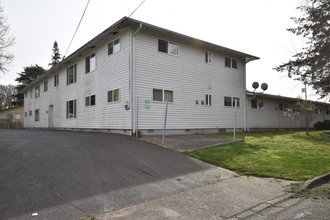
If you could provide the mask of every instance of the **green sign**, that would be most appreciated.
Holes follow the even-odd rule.
[[[150,100],[145,100],[145,109],[150,109]]]

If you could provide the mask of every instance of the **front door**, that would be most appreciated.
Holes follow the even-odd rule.
[[[48,128],[53,128],[53,105],[49,105],[48,116],[50,117],[48,119],[49,123]]]

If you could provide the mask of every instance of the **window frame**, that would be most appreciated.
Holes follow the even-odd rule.
[[[118,52],[120,52],[121,48],[121,46],[120,37],[114,40],[108,44],[108,56],[109,56]],[[115,50],[117,44],[118,46],[119,44],[118,48],[119,46],[119,49]],[[118,42],[116,45],[115,43],[117,40]],[[111,47],[111,51],[110,49]]]
[[[236,69],[238,69],[238,60],[230,57],[225,57],[225,67]]]
[[[94,94],[95,95],[86,96],[85,99],[85,107],[91,106],[95,106],[96,104],[96,95]]]
[[[161,103],[165,103],[167,100],[165,100],[165,94],[166,92],[170,92],[172,94],[171,96],[171,100],[168,100],[169,104],[170,103],[174,103],[174,92],[173,90],[165,89],[161,89],[153,88],[152,91],[152,101],[155,102]],[[154,90],[162,91],[162,98],[161,102],[160,100],[155,100],[154,94]]]
[[[35,96],[36,100],[38,98],[40,98],[40,85],[39,85],[35,87]]]
[[[36,122],[40,120],[40,113],[39,108],[37,109],[35,109],[35,120]]]
[[[72,100],[66,101],[66,118],[69,119],[75,119],[76,117],[76,112],[77,100],[76,99]],[[68,111],[71,109],[69,109],[70,107],[70,102],[72,102],[72,113]]]
[[[237,108],[240,108],[240,97],[236,97],[224,96],[224,107],[231,107],[235,108],[235,104],[234,103],[236,98],[238,100],[237,104]],[[230,98],[230,104],[231,105],[226,105],[226,103],[228,104],[229,102],[228,98]],[[226,99],[227,97],[227,101]]]
[[[264,102],[265,104],[264,100],[260,100],[254,99],[252,100],[251,101],[251,108],[259,110],[264,110]],[[263,103],[262,107],[260,107],[259,103]],[[254,103],[256,104],[253,104]]]
[[[33,116],[32,115],[32,110],[29,110],[29,117]]]
[[[48,80],[45,80],[44,83],[44,92],[47,92],[48,90]]]
[[[166,53],[167,54],[171,55],[178,56],[179,44],[171,41],[160,39],[158,39],[158,52]],[[176,53],[170,53],[170,44],[176,46]],[[163,46],[167,46],[165,47],[160,47],[160,42],[165,43],[167,44],[165,45],[161,45]],[[163,50],[164,49],[166,50]]]
[[[58,87],[59,85],[59,74],[55,74],[54,77],[54,87]]]
[[[86,74],[89,73],[96,71],[96,52],[94,52],[85,57],[85,72]],[[92,60],[94,60],[94,65],[90,65],[92,64]],[[91,67],[94,67],[94,69],[91,69]]]
[[[67,85],[69,85],[75,83],[76,83],[77,79],[77,64],[75,64],[71,65],[71,66],[67,68]],[[71,74],[72,74],[72,83],[71,80],[69,82],[70,77],[71,79]],[[72,69],[72,73],[71,73],[71,69]]]
[[[117,89],[109,90],[107,93],[107,99],[108,103],[113,103],[120,102],[120,90],[118,87]],[[118,92],[118,97],[116,100],[116,94],[114,93]]]
[[[206,94],[205,97],[205,105],[208,106],[212,106],[212,98],[211,100],[212,95],[210,94]]]
[[[205,53],[205,62],[209,64],[213,63],[212,62],[212,53],[207,51]]]

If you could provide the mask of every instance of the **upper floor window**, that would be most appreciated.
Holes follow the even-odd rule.
[[[76,100],[69,100],[71,101],[67,101],[66,104],[66,118],[76,118]]]
[[[227,67],[236,68],[237,70],[238,66],[238,60],[227,57],[225,57],[225,66]]]
[[[211,63],[212,61],[212,54],[209,52],[205,52],[205,62],[207,63]]]
[[[158,42],[158,51],[174,55],[178,55],[178,44],[163,40],[159,39]]]
[[[44,92],[47,92],[48,90],[48,80],[44,81]]]
[[[75,64],[73,65],[68,68],[67,69],[67,85],[77,82],[76,81],[77,74],[76,73],[77,65]]]
[[[30,98],[33,98],[33,92],[34,91],[30,90]]]
[[[330,115],[330,109],[326,109],[326,114],[329,115]]]
[[[120,40],[119,38],[117,39],[112,42],[108,44],[108,55],[113,54],[119,51],[120,51]]]
[[[59,84],[59,74],[55,74],[57,75],[54,75],[54,87],[57,87]]]
[[[85,106],[94,106],[96,102],[96,98],[95,95],[93,95],[85,97]]]
[[[120,97],[119,89],[115,89],[115,90],[108,91],[108,102],[115,102],[119,101],[119,97]]]
[[[153,101],[159,101],[164,102],[168,101],[169,102],[173,102],[173,91],[169,90],[159,89],[153,89]]]
[[[85,60],[85,73],[89,73],[90,72],[95,71],[96,67],[96,58],[95,53],[92,53],[92,54],[86,57]]]
[[[260,110],[264,109],[264,101],[262,100],[251,100],[251,107],[256,109],[260,109]]]
[[[39,85],[35,87],[35,98],[39,98],[40,96],[40,85]]]

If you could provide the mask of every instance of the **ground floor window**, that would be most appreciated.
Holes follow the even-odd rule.
[[[206,105],[211,106],[211,95],[210,94],[206,94],[206,103],[205,101]]]
[[[251,107],[256,109],[260,109],[260,110],[264,109],[264,101],[262,100],[251,100]]]
[[[69,100],[71,101],[67,101],[66,104],[66,118],[76,118],[76,100]]]
[[[30,110],[29,112],[29,116],[32,116],[32,111]]]
[[[118,102],[120,98],[120,91],[119,89],[115,89],[115,90],[108,91],[108,102]]]
[[[87,96],[85,99],[85,106],[95,106],[96,100],[96,99],[95,95],[90,95],[92,96]]]
[[[166,102],[166,101],[171,102],[173,102],[173,91],[169,90],[159,89],[153,89],[153,101]]]
[[[240,107],[240,98],[234,97],[229,97],[225,96],[224,99],[224,106],[233,107],[235,107],[235,100],[237,100],[237,107]]]
[[[39,109],[35,109],[35,121],[39,121]]]

